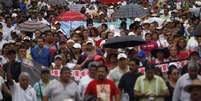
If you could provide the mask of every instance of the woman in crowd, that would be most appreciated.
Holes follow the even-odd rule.
[[[167,73],[168,77],[168,81],[166,83],[170,93],[170,96],[169,96],[164,100],[168,101],[172,101],[172,100],[174,89],[176,85],[177,80],[179,79],[180,75],[178,68],[175,64],[173,64],[168,67],[169,69]]]
[[[189,52],[190,51],[186,50],[186,47],[187,43],[185,38],[184,37],[180,37],[177,42],[176,44],[177,50],[177,58],[181,59],[185,59],[189,57]]]

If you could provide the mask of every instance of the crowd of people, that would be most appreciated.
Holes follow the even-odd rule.
[[[200,101],[201,95],[201,67],[200,69],[201,57],[201,3],[197,0],[123,0],[117,3],[105,4],[102,2],[94,0],[66,1],[65,5],[54,5],[49,3],[50,0],[1,0],[0,3],[0,90],[0,101]],[[63,12],[72,10],[68,7],[75,4],[85,4],[79,11],[87,17],[86,21],[86,25],[71,29],[67,36],[61,27],[61,23],[57,20],[57,16]],[[124,36],[140,37],[146,42],[144,44],[132,47],[120,48],[105,48],[104,44],[110,39]],[[115,13],[120,7],[133,3],[135,3],[142,6],[150,11],[148,15],[142,17],[116,18]],[[32,32],[21,31],[17,27],[25,21],[39,22],[48,25],[50,29],[46,31],[36,30]],[[108,25],[108,22],[114,22],[118,20],[121,22],[118,29],[115,25]],[[78,78],[73,75],[78,75],[76,71],[83,71],[85,70],[89,71]],[[95,26],[94,23],[101,23],[101,26]],[[158,20],[150,21],[153,18]]]

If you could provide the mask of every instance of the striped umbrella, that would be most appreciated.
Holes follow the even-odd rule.
[[[33,32],[37,30],[42,31],[40,32],[44,32],[51,29],[50,28],[49,26],[45,24],[40,22],[30,21],[25,21],[25,22],[18,25],[16,29],[22,31],[29,32]]]

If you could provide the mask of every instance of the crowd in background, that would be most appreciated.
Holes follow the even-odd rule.
[[[200,66],[201,60],[201,5],[199,0],[124,0],[117,3],[105,5],[99,1],[93,0],[68,1],[63,5],[55,5],[47,3],[50,0],[0,0],[0,91],[0,101],[200,101],[201,95],[201,70]],[[86,16],[86,25],[71,29],[67,36],[61,27],[61,23],[57,20],[57,16],[63,12],[70,11],[69,6],[75,4],[86,4],[79,11]],[[136,3],[151,11],[149,15],[138,18],[134,17],[117,19],[114,14],[120,6]],[[146,43],[135,47],[119,48],[105,48],[104,45],[110,38],[126,36],[141,37]],[[30,21],[39,22],[48,25],[50,30],[44,32],[39,30],[28,32],[17,29],[17,26],[26,21]],[[72,76],[72,71],[79,71],[88,70],[87,75],[77,79]],[[114,25],[108,25],[107,22],[114,22],[118,20],[121,22],[118,29]],[[146,19],[151,18],[159,18],[163,20],[162,24],[156,21],[151,22]],[[166,70],[162,67],[156,67],[161,64],[167,64]],[[186,64],[180,65],[173,62],[181,62],[186,60]],[[95,21],[102,24],[99,26],[94,26]],[[127,26],[128,20],[131,24]],[[143,67],[144,71],[139,70]]]

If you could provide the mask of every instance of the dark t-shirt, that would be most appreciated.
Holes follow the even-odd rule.
[[[172,101],[172,100],[174,89],[170,84],[169,82],[166,82],[166,84],[168,88],[170,95],[164,99],[166,100],[164,101]]]
[[[135,83],[138,77],[142,75],[141,74],[137,72],[131,72],[124,74],[120,80],[118,87],[122,90],[124,90],[125,93],[128,93],[130,101],[137,101],[137,99],[134,95],[134,89]]]

